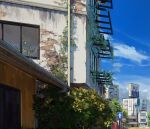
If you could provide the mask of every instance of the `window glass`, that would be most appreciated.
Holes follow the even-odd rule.
[[[10,44],[10,45],[14,47],[18,50],[20,51],[20,26],[13,25],[3,24],[3,28],[4,40],[5,41]]]
[[[22,53],[26,56],[38,58],[39,56],[39,29],[37,28],[27,27],[23,26],[22,29]]]
[[[2,24],[0,24],[0,39],[2,39]]]

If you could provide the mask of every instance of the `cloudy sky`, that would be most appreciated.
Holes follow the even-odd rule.
[[[122,98],[127,96],[127,84],[133,82],[131,83],[136,83],[140,85],[140,95],[143,96],[150,98],[150,44],[150,0],[113,0],[114,7],[111,11],[111,16],[114,34],[110,38],[111,41],[114,47],[114,53],[115,57],[114,60],[110,61],[103,61],[103,68],[109,70],[113,69],[114,77],[114,82],[120,85],[120,97]]]

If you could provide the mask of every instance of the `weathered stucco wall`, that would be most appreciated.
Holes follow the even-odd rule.
[[[58,62],[59,58],[59,54],[57,53],[59,50],[61,44],[60,41],[60,36],[62,35],[67,23],[67,13],[63,11],[59,11],[47,9],[38,8],[34,7],[5,3],[1,3],[0,6],[0,20],[4,20],[9,21],[33,24],[40,25],[40,60],[34,60],[43,67],[47,69],[49,69],[48,65],[54,65]],[[72,49],[71,62],[71,76],[72,82],[77,83],[86,83],[90,86],[94,86],[94,84],[90,82],[91,78],[89,71],[90,71],[90,66],[88,65],[90,60],[90,55],[86,53],[90,50],[88,49],[91,46],[86,44],[88,44],[87,39],[87,16],[85,15],[81,15],[75,14],[74,21],[75,26],[73,31],[74,37],[73,35],[76,47]],[[78,9],[74,10],[77,12],[86,11],[86,0],[77,0],[75,1],[71,1],[75,3],[73,3]],[[39,0],[38,1],[35,0],[31,2],[37,1],[36,2],[43,2]],[[51,0],[53,1],[52,3],[56,0]]]
[[[18,0],[21,1],[34,2],[36,3],[45,4],[59,6],[65,6],[62,4],[64,4],[68,1],[66,0]]]
[[[65,12],[49,10],[31,7],[27,6],[13,4],[4,3],[0,4],[0,20],[3,20],[17,22],[31,24],[40,25],[40,60],[34,60],[43,67],[47,69],[48,69],[48,65],[57,63],[58,58],[57,51],[59,51],[60,41],[60,36],[61,36],[63,31],[66,26],[67,22],[66,17],[67,19]]]
[[[18,2],[29,4],[29,3],[33,4],[31,3],[36,4],[42,4],[48,6],[54,6],[62,8],[66,8],[67,6],[67,0],[6,0],[4,1]]]
[[[75,31],[74,31],[76,48],[74,49],[73,56],[73,82],[76,83],[86,83],[86,16],[75,16],[74,19],[74,23],[76,24],[75,27]]]
[[[80,13],[86,13],[86,9],[87,3],[86,5],[86,0],[71,0],[71,3],[72,7],[71,7],[73,10],[73,12]]]

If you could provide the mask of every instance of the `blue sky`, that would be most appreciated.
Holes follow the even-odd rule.
[[[128,96],[127,95],[127,84],[131,82],[136,83],[140,85],[140,93],[141,97],[146,95],[149,99],[150,95],[147,93],[150,92],[150,0],[113,0],[113,4],[114,6],[112,11],[111,9],[111,16],[114,34],[113,35],[109,37],[114,47],[114,51],[115,59],[112,61],[102,61],[104,62],[102,66],[102,68],[110,70],[113,69],[112,71],[114,74],[115,83],[120,85],[120,94],[124,97]]]

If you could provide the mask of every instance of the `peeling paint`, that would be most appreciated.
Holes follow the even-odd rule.
[[[0,9],[0,19],[6,16],[6,12],[2,9]]]
[[[73,11],[74,12],[78,12],[76,13],[81,12],[86,12],[86,0],[71,0],[71,7]]]
[[[49,65],[57,65],[58,62],[60,62],[59,47],[61,45],[60,40],[60,36],[62,35],[63,31],[66,26],[67,22],[67,17],[65,12],[58,11],[38,8],[27,6],[11,4],[0,4],[0,19],[4,20],[17,22],[31,24],[35,24],[40,26],[40,60],[35,60],[35,62],[39,64],[43,67],[49,70],[50,70]],[[87,44],[87,39],[86,35],[87,35],[86,29],[87,23],[87,18],[84,14],[84,16],[80,15],[75,15],[75,23],[74,21],[75,26],[73,32],[75,40],[76,48],[78,49],[72,49],[72,53],[71,57],[73,58],[73,61],[71,65],[72,71],[71,69],[72,75],[74,77],[71,77],[73,82],[76,83],[86,83],[87,69],[86,65],[88,57],[87,56],[87,52],[86,48]],[[76,4],[78,12],[79,11],[86,11],[86,0],[76,0]],[[62,2],[61,0],[54,0],[52,1],[57,5],[59,1]]]
[[[40,60],[36,60],[36,63],[40,64],[41,66],[43,65],[46,69],[50,69],[48,67],[49,64],[55,64],[59,57],[58,56],[58,49],[57,47],[61,44],[57,41],[59,40],[59,36],[62,35],[63,30],[66,25],[67,20],[66,19],[65,13],[59,12],[59,11],[39,9],[33,7],[29,7],[20,5],[20,6],[14,4],[10,4],[4,3],[6,4],[0,4],[0,19],[10,21],[23,23],[40,25],[40,39],[41,37],[40,45],[41,49],[40,56]],[[52,58],[47,58],[46,54],[50,56],[50,57]],[[51,57],[50,55],[51,55],[53,56]],[[61,25],[60,23],[61,20]],[[55,56],[54,54],[55,52]]]

